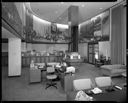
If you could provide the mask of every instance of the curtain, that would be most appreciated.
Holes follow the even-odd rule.
[[[42,36],[46,34],[47,33],[51,33],[51,23],[50,23],[46,21],[42,20],[39,18],[33,15],[33,30],[35,30],[37,34],[37,35],[41,35]]]
[[[111,60],[112,64],[124,64],[124,50],[125,52],[124,48],[124,44],[126,43],[124,39],[127,39],[123,37],[127,34],[124,35],[125,31],[124,33],[124,25],[126,25],[126,21],[123,25],[122,19],[123,19],[122,15],[123,5],[121,5],[112,9],[112,24],[111,39]]]

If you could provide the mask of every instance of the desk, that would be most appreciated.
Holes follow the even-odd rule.
[[[95,94],[91,95],[94,99],[94,101],[109,101],[122,102],[126,102],[127,99],[126,92],[127,91],[126,88],[125,89],[113,91],[112,92],[108,92],[99,94]],[[77,93],[76,91],[72,91],[72,92],[67,93],[67,100],[70,101],[74,101],[75,97]]]
[[[74,76],[70,74],[72,73],[67,73],[69,74],[65,73],[66,67],[62,67],[60,68],[56,68],[56,70],[58,74],[60,80],[61,86],[65,93],[66,92],[74,90],[73,89],[73,84]]]
[[[37,69],[30,69],[29,72],[29,81],[30,83],[37,82],[41,82],[41,70]]]
[[[41,80],[44,81],[46,80],[46,68],[44,63],[39,63],[41,64],[37,63],[38,67],[39,70],[40,68],[41,72]]]

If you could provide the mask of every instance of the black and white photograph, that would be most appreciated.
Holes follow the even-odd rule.
[[[128,57],[127,40],[127,12],[127,0],[117,0],[97,2],[93,1],[80,1],[76,2],[70,1],[66,2],[62,1],[52,2],[29,2],[26,0],[26,2],[7,2],[1,1],[1,38],[1,51],[1,75],[1,101],[90,101],[102,101],[123,103],[127,101],[127,55]]]

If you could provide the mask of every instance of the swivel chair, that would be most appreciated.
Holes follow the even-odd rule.
[[[56,88],[57,90],[57,86],[56,85],[58,84],[53,81],[54,80],[58,77],[57,76],[55,73],[55,68],[53,67],[47,67],[46,73],[46,77],[48,81],[46,84],[47,85],[45,89],[46,89],[52,86]]]

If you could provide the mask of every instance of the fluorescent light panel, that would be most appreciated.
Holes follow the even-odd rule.
[[[61,24],[57,24],[57,27],[60,28],[64,29],[68,29],[68,25]]]

